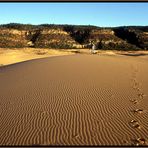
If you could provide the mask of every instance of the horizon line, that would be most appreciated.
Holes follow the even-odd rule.
[[[49,23],[36,24],[26,23],[21,23],[9,22],[11,23],[7,23],[1,24],[0,22],[0,26],[5,25],[13,24],[24,25],[40,26],[43,25],[55,25],[59,26],[57,25],[61,26],[59,25],[64,26],[64,25],[73,26],[90,26],[96,27],[100,28],[98,27],[103,28],[112,28],[116,27],[114,28],[119,27],[147,27],[148,25],[126,25],[112,26],[100,26],[89,24],[63,24]]]

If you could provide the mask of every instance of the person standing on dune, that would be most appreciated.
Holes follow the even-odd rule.
[[[92,41],[90,41],[89,46],[90,50],[89,48],[91,54],[95,53],[94,52],[94,42]]]
[[[88,45],[88,47],[90,51],[91,54],[93,44],[91,40]]]
[[[91,54],[95,54],[95,51],[97,48],[95,43],[92,43],[91,52]]]
[[[95,50],[95,44],[93,43],[92,45],[91,54],[94,54]]]

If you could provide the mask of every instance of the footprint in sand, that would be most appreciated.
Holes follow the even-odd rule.
[[[138,100],[134,99],[129,101],[133,103],[133,104],[137,104],[138,102]]]
[[[133,89],[138,91],[139,92],[142,90],[137,86],[132,86]]]
[[[135,113],[141,114],[145,111],[143,109],[136,109],[132,111]]]
[[[138,97],[142,99],[145,97],[143,96],[147,96],[145,94],[141,93],[140,94],[139,92]]]
[[[134,140],[133,139],[133,144],[137,146],[143,145],[147,145],[148,143],[147,144],[148,141],[148,140],[147,140],[143,138],[138,138]]]
[[[139,88],[137,88],[137,91],[141,91],[141,89]]]
[[[133,87],[137,89],[138,87],[139,89],[140,84],[138,82],[134,82],[134,86]]]
[[[141,129],[141,127],[138,122],[139,121],[133,120],[132,119],[129,123],[131,127]]]

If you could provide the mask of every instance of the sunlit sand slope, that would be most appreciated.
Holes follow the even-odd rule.
[[[148,79],[147,75],[148,71],[148,65],[147,58],[120,56],[78,55],[69,55],[71,56],[55,57],[34,60],[6,66],[0,68],[0,145],[146,145],[148,138]]]

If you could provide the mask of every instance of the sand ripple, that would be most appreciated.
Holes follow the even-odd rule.
[[[57,57],[34,60],[0,68],[0,141],[0,145],[136,145],[138,142],[146,145],[146,141],[148,133],[148,128],[147,124],[148,120],[148,113],[147,111],[148,105],[146,97],[141,98],[140,91],[146,95],[148,86],[140,76],[140,75],[144,76],[145,81],[148,81],[143,69],[146,68],[147,63],[143,61],[139,61],[130,57],[118,57],[91,55],[72,55],[74,56]],[[134,104],[131,100],[135,100],[142,101],[138,104]],[[135,64],[139,65],[136,70],[130,66]],[[141,128],[134,128],[136,123],[140,125]],[[144,67],[140,66],[144,63]],[[140,111],[143,113],[138,113]]]

